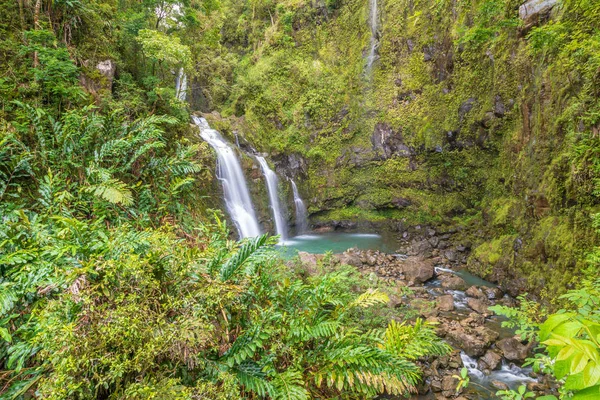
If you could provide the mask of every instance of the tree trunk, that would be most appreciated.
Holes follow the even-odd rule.
[[[35,6],[34,9],[34,29],[36,30],[40,29],[39,18],[39,16],[41,8],[41,0],[36,0]],[[34,54],[33,67],[36,68],[38,67],[39,63],[38,55],[37,50]]]

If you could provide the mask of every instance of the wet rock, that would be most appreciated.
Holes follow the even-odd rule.
[[[426,240],[416,240],[415,238],[411,244],[410,254],[413,255],[420,255],[426,257],[430,255],[432,250],[432,245]]]
[[[529,381],[531,382],[527,382],[526,386],[528,391],[542,393],[546,392],[549,388],[546,384],[540,382],[534,381]]]
[[[341,264],[348,265],[356,267],[360,267],[362,264],[362,262],[359,256],[352,252],[347,251],[343,253],[335,255],[334,257],[338,259]]]
[[[300,259],[301,263],[307,267],[315,267],[317,264],[319,259],[318,255],[305,252],[298,252],[298,255]]]
[[[490,383],[490,385],[494,388],[498,390],[509,390],[509,386],[505,383],[501,381],[497,380],[492,380]]]
[[[437,306],[438,310],[446,312],[453,311],[455,308],[454,303],[454,299],[452,295],[445,295],[437,298]]]
[[[106,87],[108,89],[112,88],[112,83],[114,79],[116,71],[116,65],[114,61],[108,59],[103,61],[102,61],[97,64],[96,68],[102,76],[103,75],[107,80]]]
[[[496,94],[494,104],[494,114],[496,117],[501,118],[505,115],[505,106],[500,96]]]
[[[468,249],[468,247],[464,245],[458,245],[456,248],[457,251],[462,252],[466,252]]]
[[[395,132],[387,123],[377,123],[374,128],[374,131],[371,137],[371,142],[375,153],[384,159],[390,158],[394,155],[397,155],[406,157],[412,155],[412,150],[403,143],[403,138],[400,131]]]
[[[441,287],[445,289],[454,290],[465,290],[467,285],[465,281],[461,278],[455,275],[445,275],[440,278],[441,282]]]
[[[500,365],[502,360],[502,356],[497,352],[492,350],[488,350],[478,361],[479,369],[484,370],[493,370],[497,369]]]
[[[419,258],[413,257],[409,257],[403,262],[402,267],[402,271],[404,274],[410,285],[416,284],[423,283],[427,281],[433,277],[434,273],[434,267],[432,263],[428,260],[424,260]]]
[[[445,396],[452,396],[457,393],[456,392],[458,381],[457,379],[450,375],[445,375],[442,380],[441,389],[442,387],[442,394]]]
[[[515,338],[507,338],[501,340],[496,343],[496,346],[502,351],[504,356],[507,360],[514,361],[524,361],[528,354],[528,347]]]
[[[463,326],[456,321],[452,321],[447,328],[446,337],[453,344],[458,348],[463,350],[468,355],[471,357],[478,357],[484,355],[486,351],[491,345],[498,335],[497,333],[483,326],[472,328]]]
[[[458,258],[456,252],[453,250],[447,250],[444,252],[444,256],[451,262],[456,262]]]
[[[499,288],[495,287],[484,287],[482,288],[485,293],[486,297],[491,300],[494,300],[501,299],[503,295],[503,293]]]
[[[471,286],[466,290],[465,294],[470,297],[484,299],[482,298],[487,298],[486,294],[479,288],[476,286]]]
[[[558,0],[528,0],[519,7],[519,17],[523,20],[524,30],[526,31],[532,27],[540,24],[546,21],[549,17],[550,13],[555,5],[558,3]]]
[[[472,110],[472,109],[476,102],[475,98],[471,97],[461,104],[458,111],[459,119],[462,122],[467,113]]]

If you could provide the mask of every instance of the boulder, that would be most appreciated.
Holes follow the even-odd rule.
[[[465,290],[467,285],[465,281],[461,278],[455,275],[445,275],[440,278],[442,288],[452,290]]]
[[[502,298],[503,294],[502,290],[496,287],[483,287],[483,291],[485,292],[487,298],[491,300],[496,300]]]
[[[438,310],[446,312],[453,311],[455,307],[454,304],[454,299],[452,295],[444,295],[437,298],[437,306]]]
[[[489,301],[486,299],[468,297],[467,299],[467,303],[468,307],[481,314],[488,314],[491,312],[487,309],[490,305]]]
[[[362,262],[359,256],[355,253],[346,251],[345,253],[335,255],[336,259],[337,258],[341,264],[348,265],[356,267],[358,267],[362,266]]]
[[[508,390],[510,389],[508,385],[505,383],[501,381],[497,380],[492,380],[490,383],[490,385],[494,388],[498,390]]]
[[[551,11],[558,2],[558,0],[527,0],[519,8],[519,17],[523,20],[524,29],[526,31],[532,27],[544,22],[548,19]]]
[[[476,286],[470,286],[465,292],[466,295],[470,297],[483,299],[481,298],[487,298],[486,294],[479,288]]]
[[[434,268],[433,263],[428,260],[424,260],[420,258],[414,257],[409,257],[401,264],[401,269],[410,285],[418,284],[426,282],[434,276]]]
[[[502,360],[502,356],[497,352],[492,350],[488,350],[484,355],[484,356],[479,359],[478,362],[479,369],[484,370],[493,370],[497,369],[500,364]]]
[[[457,324],[459,326],[450,326],[446,333],[446,336],[457,348],[462,349],[465,353],[471,357],[479,357],[485,354],[486,351],[492,343],[491,335],[480,335],[477,331],[465,328]]]
[[[520,342],[520,341],[513,337],[514,338],[509,338],[503,339],[497,342],[496,345],[503,353],[504,357],[508,360],[513,361],[524,361],[528,354],[528,347]]]

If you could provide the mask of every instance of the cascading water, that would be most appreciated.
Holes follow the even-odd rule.
[[[378,6],[378,0],[370,0],[369,2],[370,10],[369,25],[371,32],[370,44],[369,51],[367,58],[367,65],[366,70],[367,76],[371,77],[372,68],[374,63],[377,58],[377,49],[379,45],[378,30],[379,17]]]
[[[242,238],[259,236],[261,232],[251,199],[241,167],[235,152],[217,131],[211,128],[205,119],[193,116],[194,123],[199,127],[201,137],[215,149],[218,159],[217,178],[222,182],[226,206],[227,209]]]
[[[187,96],[187,76],[185,73],[183,68],[180,68],[178,75],[176,79],[176,96],[179,100],[184,101],[186,100]]]
[[[297,235],[299,235],[306,232],[308,229],[307,210],[305,205],[299,194],[297,187],[294,181],[290,180],[293,192],[294,201],[295,205],[296,227]]]
[[[268,192],[270,200],[270,204],[273,211],[277,234],[279,235],[281,241],[285,241],[287,238],[287,225],[283,215],[278,193],[278,178],[274,171],[270,169],[266,161],[263,157],[257,156],[257,159],[263,171],[267,184]]]

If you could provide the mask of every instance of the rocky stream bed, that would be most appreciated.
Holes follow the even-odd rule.
[[[555,386],[548,376],[535,374],[530,368],[521,367],[526,358],[530,356],[536,344],[523,342],[512,330],[502,327],[502,317],[496,315],[487,308],[497,304],[509,306],[517,305],[515,299],[497,286],[465,272],[465,248],[459,245],[442,253],[437,249],[414,240],[401,249],[402,253],[391,254],[376,250],[363,250],[352,248],[330,257],[330,262],[349,265],[355,267],[364,274],[374,274],[379,278],[405,289],[400,291],[401,295],[391,295],[389,307],[411,309],[414,314],[436,324],[437,333],[455,349],[449,355],[419,361],[424,373],[423,382],[415,399],[494,399],[496,391],[526,385],[528,389],[539,395],[552,393]],[[300,262],[309,269],[322,260],[325,255],[299,252]],[[468,369],[471,382],[468,388],[457,393],[457,379],[452,376],[459,375],[463,366]],[[435,238],[436,243],[444,239]]]

